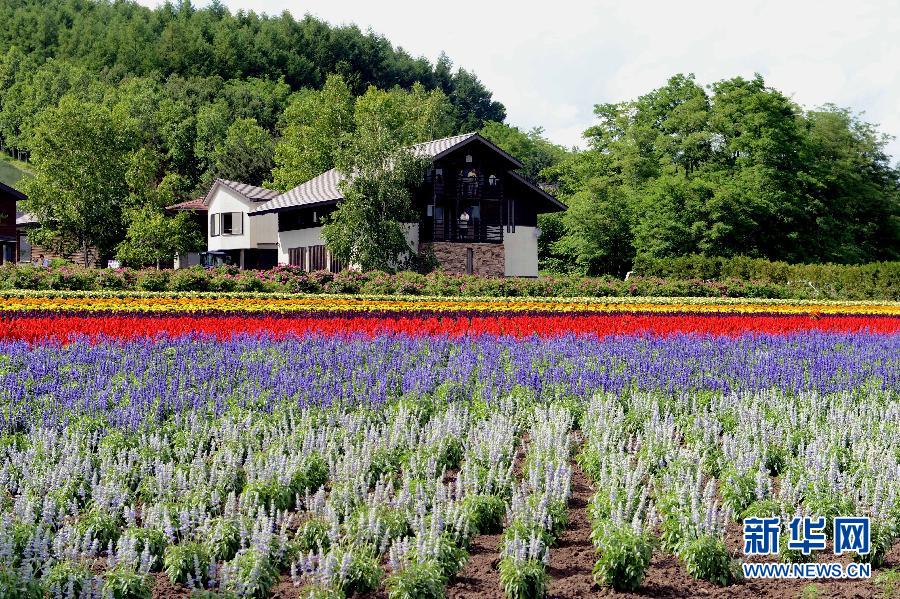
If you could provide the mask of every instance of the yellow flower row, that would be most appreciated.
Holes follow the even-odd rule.
[[[168,295],[152,296],[48,296],[0,295],[0,311],[123,312],[152,312],[169,313],[204,312],[268,312],[272,313],[317,312],[537,312],[563,313],[572,312],[605,313],[627,312],[676,313],[680,312],[750,314],[758,313],[793,314],[809,314],[900,315],[900,304],[809,302],[788,303],[776,301],[747,300],[727,301],[684,299],[634,301],[628,298],[607,298],[603,300],[505,298],[483,299],[461,298],[388,298],[333,296],[261,296],[243,297],[210,295],[182,297]]]

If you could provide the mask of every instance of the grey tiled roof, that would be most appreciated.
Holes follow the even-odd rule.
[[[16,214],[16,225],[19,226],[31,224],[35,224],[38,222],[35,216],[29,213],[25,213],[17,211]]]
[[[338,185],[344,176],[334,168],[278,196],[253,210],[249,214],[260,214],[288,208],[339,200],[343,198]],[[412,145],[408,149],[418,156],[433,158],[477,135],[477,133],[469,133]]]
[[[266,201],[278,196],[280,192],[239,182],[222,179],[216,179],[203,199],[204,204],[208,204],[213,190],[217,184],[221,184],[227,187],[249,199],[255,201]]]
[[[463,142],[473,137],[478,133],[469,133],[416,144],[408,148],[416,155],[433,158]]]
[[[258,214],[286,208],[339,200],[343,198],[339,188],[339,184],[343,178],[340,172],[335,169],[331,169],[261,205],[249,214]]]

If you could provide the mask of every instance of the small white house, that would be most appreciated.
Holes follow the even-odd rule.
[[[208,215],[207,246],[209,252],[220,252],[230,257],[232,263],[242,268],[255,269],[264,269],[274,267],[278,262],[278,218],[273,214],[251,218],[250,214],[260,205],[278,196],[280,192],[246,184],[217,178],[202,201]]]

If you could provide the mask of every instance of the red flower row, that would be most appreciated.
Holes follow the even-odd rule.
[[[32,315],[0,316],[0,340],[20,340],[31,342],[50,340],[65,341],[77,336],[127,339],[197,335],[225,339],[237,334],[261,334],[278,338],[290,335],[375,335],[396,333],[414,336],[506,335],[520,337],[536,335],[544,337],[571,334],[593,334],[598,336],[651,334],[664,336],[681,333],[732,336],[748,333],[784,334],[803,331],[855,332],[866,331],[883,334],[900,334],[900,318],[885,316],[848,316],[696,314],[654,314],[628,313],[577,315],[468,315],[420,316],[395,314],[375,316],[274,317],[229,315],[225,316],[70,315],[48,314]]]

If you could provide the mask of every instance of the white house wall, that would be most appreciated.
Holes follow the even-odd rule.
[[[538,277],[538,237],[536,233],[538,229],[534,227],[516,226],[513,234],[504,230],[505,276]]]
[[[278,232],[278,264],[289,264],[289,250],[294,248],[305,247],[320,245],[325,245],[321,227],[315,227],[296,230]],[[419,227],[418,223],[405,223],[407,241],[412,251],[416,252],[418,248],[419,238]]]
[[[324,241],[321,233],[322,227],[314,227],[303,229],[278,232],[278,264],[289,264],[289,250],[294,248],[320,245],[324,245]]]
[[[269,243],[271,248],[278,242],[278,223],[276,214],[268,214],[259,216],[249,217],[248,212],[257,207],[256,204],[246,199],[226,186],[218,185],[208,205],[207,220],[211,215],[232,212],[238,212],[243,214],[242,235],[220,235],[213,237],[210,230],[208,237],[208,251],[250,249],[265,247]]]

